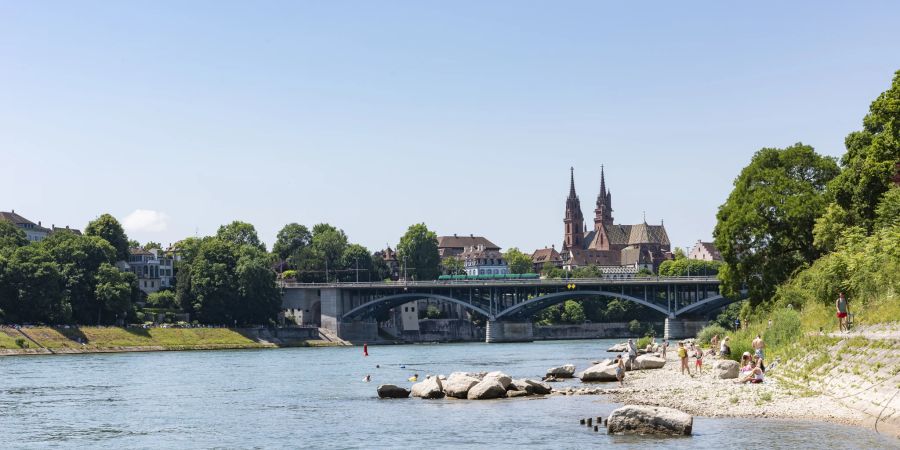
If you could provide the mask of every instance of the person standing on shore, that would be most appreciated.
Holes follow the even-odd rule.
[[[667,338],[665,341],[664,339],[661,348],[662,358],[665,359],[666,359],[667,349],[669,344]]]
[[[696,359],[695,369],[698,374],[702,374],[702,367],[703,351],[701,346],[697,345],[695,349],[694,355]]]
[[[710,346],[712,350],[712,352],[714,355],[717,351],[719,347],[719,336],[720,335],[716,334],[711,338],[710,342]]]
[[[843,292],[840,292],[837,300],[836,301],[837,317],[839,320],[839,327],[841,332],[849,331],[849,327],[847,323],[847,319],[849,312],[849,306]]]
[[[681,374],[683,375],[686,369],[689,375],[691,375],[689,366],[688,365],[688,352],[685,347],[683,342],[679,342],[678,355],[681,361]]]
[[[616,362],[616,377],[620,385],[620,387],[624,387],[623,381],[625,372],[625,368],[623,360],[621,354],[617,355]]]
[[[765,370],[763,361],[765,354],[765,344],[763,340],[759,334],[758,334],[752,342],[752,347],[754,350],[755,356],[760,359],[760,365],[763,371]]]
[[[636,365],[637,349],[633,339],[628,339],[628,350],[629,364],[632,370],[636,370]]]

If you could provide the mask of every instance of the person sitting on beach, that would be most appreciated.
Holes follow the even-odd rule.
[[[623,381],[625,372],[625,368],[623,358],[622,360],[622,355],[617,355],[616,360],[616,377],[620,385],[620,387],[624,387]]]
[[[749,370],[744,371],[742,368],[741,375],[734,383],[762,383],[764,379],[764,372],[759,365],[761,360],[757,358],[755,364],[751,363]]]
[[[725,357],[730,357],[731,353],[731,350],[729,345],[730,337],[726,336],[722,342],[721,344],[720,351],[720,356]]]
[[[714,353],[718,348],[719,346],[719,336],[720,335],[716,334],[711,338],[710,342],[710,346]]]

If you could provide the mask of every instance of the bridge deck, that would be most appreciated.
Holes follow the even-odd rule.
[[[302,289],[341,288],[368,289],[402,288],[406,287],[427,288],[452,287],[482,287],[539,286],[565,286],[569,284],[612,285],[632,286],[639,285],[694,284],[718,284],[719,280],[715,276],[697,277],[640,277],[619,279],[615,278],[579,278],[557,279],[534,279],[520,280],[516,279],[480,280],[444,280],[422,281],[360,282],[311,283],[299,283],[281,282],[280,286],[285,288]]]

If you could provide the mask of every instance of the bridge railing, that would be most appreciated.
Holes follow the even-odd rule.
[[[587,278],[533,279],[462,280],[397,281],[308,283],[290,282],[279,281],[279,286],[286,288],[334,288],[338,287],[349,288],[391,288],[414,287],[483,286],[529,286],[552,285],[583,284],[612,284],[635,285],[683,283],[719,283],[716,276],[683,276],[667,277],[649,276],[647,277],[617,278],[611,277]]]

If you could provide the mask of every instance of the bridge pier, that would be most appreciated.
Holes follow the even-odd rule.
[[[486,326],[485,339],[486,343],[511,342],[531,342],[534,338],[532,322],[507,322],[492,320],[488,320]]]
[[[682,339],[695,337],[702,328],[708,324],[708,321],[704,320],[688,320],[677,318],[666,318],[664,325],[664,339]]]

